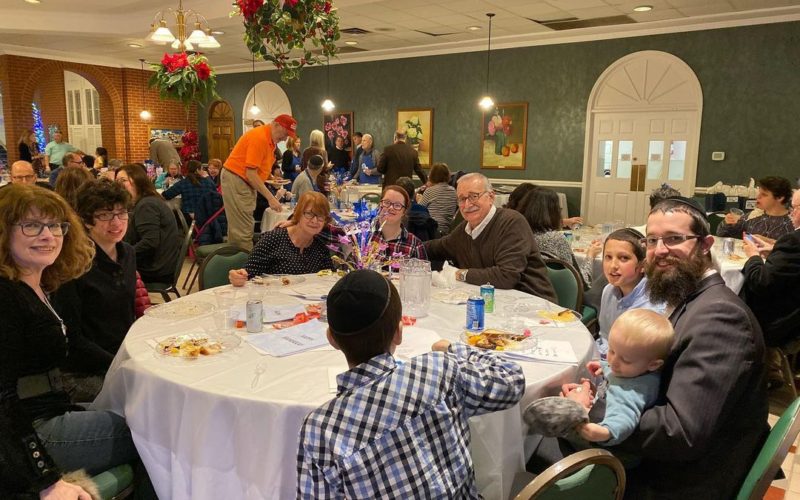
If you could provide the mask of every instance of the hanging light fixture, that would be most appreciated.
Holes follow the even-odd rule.
[[[329,113],[335,109],[335,105],[332,100],[327,96],[323,102],[322,102],[321,106],[323,110]],[[326,95],[330,97],[330,77],[329,56],[326,60],[327,76],[327,88]]]
[[[141,83],[141,90],[142,110],[139,116],[144,121],[149,121],[152,117],[151,113],[146,109],[145,103],[144,90],[145,83],[143,80]],[[144,80],[144,70],[143,65],[145,60],[143,58],[139,58],[141,70],[143,77],[142,79]]]
[[[211,29],[205,17],[192,10],[184,10],[180,0],[177,10],[170,8],[156,13],[147,39],[160,44],[170,43],[173,49],[183,51],[193,51],[195,45],[201,48],[217,48],[221,46],[211,33]],[[176,18],[175,27],[178,36],[173,35],[172,31],[167,27],[167,23],[164,17],[166,13],[172,13]],[[194,16],[194,29],[189,32],[186,21]]]
[[[248,112],[252,117],[256,117],[261,113],[260,108],[256,104],[256,96],[255,73],[255,57],[253,54],[252,59],[252,65],[251,80],[253,96],[253,103]]]
[[[489,93],[490,64],[491,45],[491,41],[492,19],[495,15],[494,13],[487,13],[486,15],[489,19],[489,32],[488,37],[487,60],[486,89],[486,93],[479,103],[480,107],[485,110],[489,110],[494,107],[494,102]]]

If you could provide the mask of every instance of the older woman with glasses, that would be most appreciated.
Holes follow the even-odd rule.
[[[0,299],[3,320],[0,324],[0,446],[3,465],[0,469],[0,497],[4,498],[35,494],[44,499],[69,498],[90,498],[83,488],[62,481],[60,472],[84,468],[90,474],[96,474],[115,466],[136,461],[138,455],[123,417],[107,411],[84,411],[72,405],[63,388],[59,366],[74,354],[80,342],[66,326],[60,313],[50,301],[50,297],[64,282],[80,276],[91,268],[94,250],[79,219],[60,196],[39,187],[24,185],[12,185],[0,191]]]
[[[427,260],[427,255],[422,241],[407,230],[403,223],[410,204],[410,199],[408,193],[402,186],[391,185],[384,188],[380,205],[379,218],[380,230],[375,232],[372,240],[387,244],[386,256],[402,256]]]
[[[263,274],[304,274],[315,273],[323,269],[332,269],[332,263],[329,250],[320,234],[330,221],[330,205],[323,194],[315,192],[306,192],[299,199],[295,210],[290,220],[292,224],[287,227],[278,227],[262,235],[243,269],[229,271],[229,281],[235,286],[243,286],[248,279]]]

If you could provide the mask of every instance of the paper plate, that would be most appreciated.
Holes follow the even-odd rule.
[[[456,304],[454,305],[466,304],[469,298],[469,293],[465,291],[457,290],[442,290],[435,292],[430,296],[434,299],[447,304]]]
[[[478,349],[500,352],[511,351],[524,351],[535,347],[536,341],[531,335],[519,334],[503,330],[495,329],[486,329],[481,332],[475,332],[466,330],[462,332],[461,337],[462,342],[471,347]]]
[[[238,348],[241,344],[241,338],[232,334],[211,334],[200,332],[192,332],[183,334],[162,337],[155,340],[154,354],[156,358],[173,362],[179,362],[194,363],[217,359]]]
[[[154,305],[145,310],[144,314],[150,317],[169,320],[179,320],[201,316],[212,313],[216,310],[216,305],[212,303],[196,300],[184,300],[186,299],[173,302],[169,302]]]

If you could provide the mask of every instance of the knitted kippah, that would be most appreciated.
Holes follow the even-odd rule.
[[[539,434],[548,437],[562,437],[567,435],[577,424],[589,422],[587,410],[579,403],[564,397],[555,396],[538,399],[529,404],[524,410],[523,417],[529,428],[529,433]]]

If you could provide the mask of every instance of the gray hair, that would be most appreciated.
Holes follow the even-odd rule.
[[[482,174],[477,172],[473,172],[464,175],[458,179],[457,184],[464,182],[469,182],[475,179],[479,179],[483,182],[484,186],[484,190],[492,192],[494,191],[493,187],[490,180],[486,176]]]
[[[324,135],[321,130],[315,129],[310,133],[309,146],[317,147],[320,148],[324,148]]]

